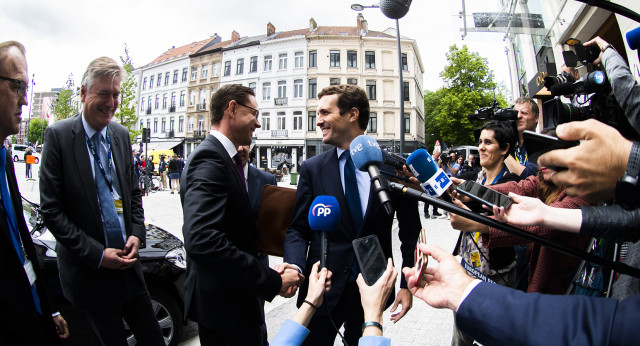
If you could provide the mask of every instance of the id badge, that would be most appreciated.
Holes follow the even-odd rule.
[[[36,274],[34,270],[32,262],[28,259],[27,258],[23,266],[23,267],[28,278],[30,285],[34,284],[36,280]]]
[[[116,211],[118,214],[122,214],[123,212],[123,201],[120,199],[116,199],[115,201],[114,199],[114,204]]]
[[[481,265],[480,256],[478,251],[474,251],[470,253],[470,259],[474,268],[478,268],[482,266]]]

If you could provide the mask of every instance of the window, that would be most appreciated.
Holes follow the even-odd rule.
[[[347,67],[357,67],[357,51],[355,51],[349,50],[351,51],[347,51]]]
[[[147,85],[147,78],[146,76],[143,80],[143,83],[142,90],[145,90]]]
[[[204,105],[202,106],[206,105],[206,89],[201,89],[200,92],[199,104]]]
[[[193,106],[195,103],[195,95],[196,95],[195,91],[191,91],[190,96],[190,101],[189,106]]]
[[[367,132],[370,133],[377,133],[377,114],[374,112],[370,112],[369,120],[367,128]]]
[[[336,50],[331,50],[330,53],[330,67],[339,67],[340,65],[340,51]]]
[[[229,76],[230,74],[231,65],[231,61],[227,61],[224,63],[224,67],[223,76]]]
[[[162,109],[166,109],[167,107],[167,94],[165,93],[164,95],[163,93]]]
[[[278,81],[278,98],[283,98],[287,97],[286,94],[286,81]]]
[[[144,123],[143,120],[140,120],[140,125],[139,130],[143,128],[144,127]]]
[[[184,116],[180,116],[178,122],[178,132],[184,132]]]
[[[254,92],[255,95],[256,91],[256,83],[254,82],[250,83],[249,83],[248,87]]]
[[[254,56],[250,58],[250,66],[249,73],[257,72],[258,57],[256,56]]]
[[[340,78],[330,78],[330,85],[339,85],[340,83]]]
[[[212,77],[218,77],[219,73],[219,72],[220,66],[219,68],[220,63],[218,62],[214,62],[212,68]]]
[[[148,109],[151,109],[152,107],[152,96],[149,96],[148,99]]]
[[[265,82],[267,83],[263,83],[262,93],[263,95],[262,99],[265,100],[270,100],[271,98],[271,83],[269,82]]]
[[[191,74],[191,81],[195,81],[197,78],[197,67],[192,67]]]
[[[150,76],[150,80],[149,89],[152,89],[154,85],[155,75],[151,75],[153,76]]]
[[[176,94],[174,91],[171,95],[171,100],[170,105],[171,107],[175,107],[176,103]]]
[[[296,52],[294,56],[295,62],[294,60],[294,64],[295,68],[302,68],[303,66],[303,52]]]
[[[293,114],[293,130],[302,130],[302,111],[294,111]]]
[[[149,129],[151,128],[150,123],[151,120],[149,119],[147,119],[146,124],[146,128],[150,128]]]
[[[185,91],[183,91],[185,90],[181,91],[180,96],[180,107],[183,107],[185,104]]]
[[[266,131],[269,131],[270,129],[270,116],[269,118],[270,113],[266,112],[268,113],[263,113],[262,120],[262,129]]]
[[[174,131],[175,127],[174,128],[175,119],[174,117],[170,117],[169,124],[169,131],[172,132]]]
[[[279,55],[279,70],[286,70],[287,68],[287,54],[285,53]]]
[[[409,82],[403,82],[403,97],[404,101],[410,101],[409,94]]]
[[[407,55],[406,53],[402,53],[401,57],[402,61],[402,70],[408,71],[408,64]]]
[[[301,79],[297,79],[299,80],[294,80],[294,98],[302,98],[303,96],[303,80]]]
[[[154,118],[154,128],[153,132],[156,133],[158,132],[158,118]]]
[[[166,72],[165,75],[165,80],[164,84],[165,86],[169,85],[170,77],[171,73],[170,72]]]
[[[206,79],[208,76],[208,65],[204,65],[202,66],[201,79]]]
[[[176,84],[178,81],[178,76],[179,72],[178,70],[174,70],[173,79],[173,84]]]
[[[271,71],[272,69],[272,56],[270,55],[266,55],[264,58],[264,66],[263,70],[266,71]]]
[[[405,129],[404,133],[410,133],[410,114],[406,113],[404,115]]]
[[[357,85],[358,81],[357,83],[357,79],[353,78],[348,78],[347,80],[347,84],[353,85]]]
[[[366,90],[368,95],[368,99],[371,100],[376,100],[376,83],[377,82],[368,80],[367,82],[366,80]]]
[[[277,112],[277,128],[278,130],[282,130],[286,129],[286,121],[285,112]]]
[[[316,127],[316,111],[308,111],[308,131],[315,131]]]
[[[204,117],[205,116],[202,115],[198,116],[198,131],[201,131],[201,133],[204,129]]]
[[[188,81],[187,80],[188,68],[184,67],[186,68],[183,68],[182,73],[182,82]]]
[[[313,51],[309,51],[309,67],[317,67],[317,51],[315,50],[311,50]]]
[[[210,95],[213,95],[218,89],[218,87],[216,86],[212,87],[211,86],[211,91]]]
[[[194,125],[194,117],[189,117],[188,120],[188,131],[193,131]]]
[[[161,126],[161,132],[164,133],[166,132],[166,118],[163,117],[162,119]]]
[[[371,51],[366,51],[365,54],[365,68],[374,69],[375,69],[375,52]]]
[[[237,60],[236,73],[237,74],[243,74],[244,66],[244,59],[242,58]]]
[[[308,98],[313,99],[317,98],[317,79],[313,78],[315,79],[309,79],[309,85],[308,89],[309,93]]]
[[[159,73],[157,76],[156,86],[159,87],[161,86],[162,73]]]
[[[141,102],[140,111],[144,111],[145,109],[145,99],[143,98],[141,98]]]
[[[159,107],[159,96],[158,93],[155,97],[155,105],[154,109],[158,109]]]

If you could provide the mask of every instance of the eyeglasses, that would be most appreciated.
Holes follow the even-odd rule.
[[[257,120],[260,113],[259,110],[245,105],[236,101],[237,104],[246,108],[253,110],[253,115],[254,115]]]
[[[25,96],[28,89],[28,84],[23,81],[15,79],[2,76],[0,76],[0,80],[4,80],[17,84],[16,92],[18,97],[22,97]]]

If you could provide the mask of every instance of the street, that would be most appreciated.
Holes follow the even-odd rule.
[[[451,341],[451,336],[453,324],[453,315],[451,311],[445,309],[441,310],[431,308],[420,300],[414,299],[412,309],[395,325],[390,320],[391,313],[387,310],[384,314],[384,335],[392,339],[393,345],[449,345]],[[166,230],[183,240],[182,232],[183,216],[181,211],[180,198],[178,194],[170,194],[170,189],[151,193],[143,198],[143,204],[145,211],[145,222],[153,224]],[[420,202],[420,212],[422,224],[427,231],[427,237],[428,241],[441,247],[448,251],[452,251],[459,233],[452,229],[447,219],[425,219],[422,210],[422,202]],[[269,333],[269,340],[273,339],[283,322],[294,315],[296,310],[296,297],[288,299],[277,296],[273,301],[265,303],[265,312],[267,325]],[[14,163],[21,194],[30,201],[39,203],[38,170],[40,165],[32,165],[33,176],[34,180],[25,180],[25,162]],[[191,321],[180,337],[180,345],[187,346],[200,345],[197,335],[197,325]],[[393,232],[394,236],[393,253],[397,269],[402,270],[399,266],[401,260],[399,246],[397,221],[394,221]],[[282,262],[282,258],[270,256],[270,263],[271,267]],[[294,188],[289,182],[289,176],[285,176],[279,186]],[[342,345],[338,337],[334,345]],[[396,292],[399,287],[400,279],[396,281]],[[436,261],[430,261],[428,266],[434,266]]]

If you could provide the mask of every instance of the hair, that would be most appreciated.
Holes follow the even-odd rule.
[[[318,95],[318,99],[319,99],[327,95],[338,95],[337,105],[340,110],[340,115],[344,114],[354,108],[358,109],[359,113],[358,121],[359,127],[363,130],[367,129],[370,114],[369,101],[366,92],[359,86],[346,84],[348,85],[334,85],[323,88]]]
[[[248,102],[249,96],[255,96],[254,92],[251,88],[238,84],[229,84],[221,87],[211,96],[210,105],[210,120],[211,124],[218,124],[222,119],[224,112],[228,107],[229,103],[233,100],[237,102],[245,104]]]
[[[538,173],[538,177],[539,181],[538,183],[538,187],[540,198],[546,205],[550,205],[557,200],[564,188],[560,186],[553,184],[553,182],[545,180],[543,176],[541,169]]]
[[[505,158],[514,150],[517,137],[512,125],[510,122],[493,120],[486,123],[482,126],[481,130],[492,130],[494,133],[494,139],[498,142],[499,148],[503,150],[508,149],[506,153],[502,156]]]
[[[109,77],[114,78],[119,77],[123,79],[126,77],[127,73],[116,61],[111,58],[107,57],[101,57],[92,61],[88,66],[83,76],[82,80],[81,85],[85,87],[87,91],[89,91],[95,79],[98,78]]]
[[[17,41],[8,41],[0,43],[0,61],[4,60],[8,50],[12,47],[15,47],[23,54],[21,55],[26,56],[26,50],[23,44]]]
[[[520,104],[529,103],[531,107],[531,109],[533,113],[536,118],[539,114],[539,108],[536,102],[531,98],[527,96],[521,96],[515,100],[515,104]]]

